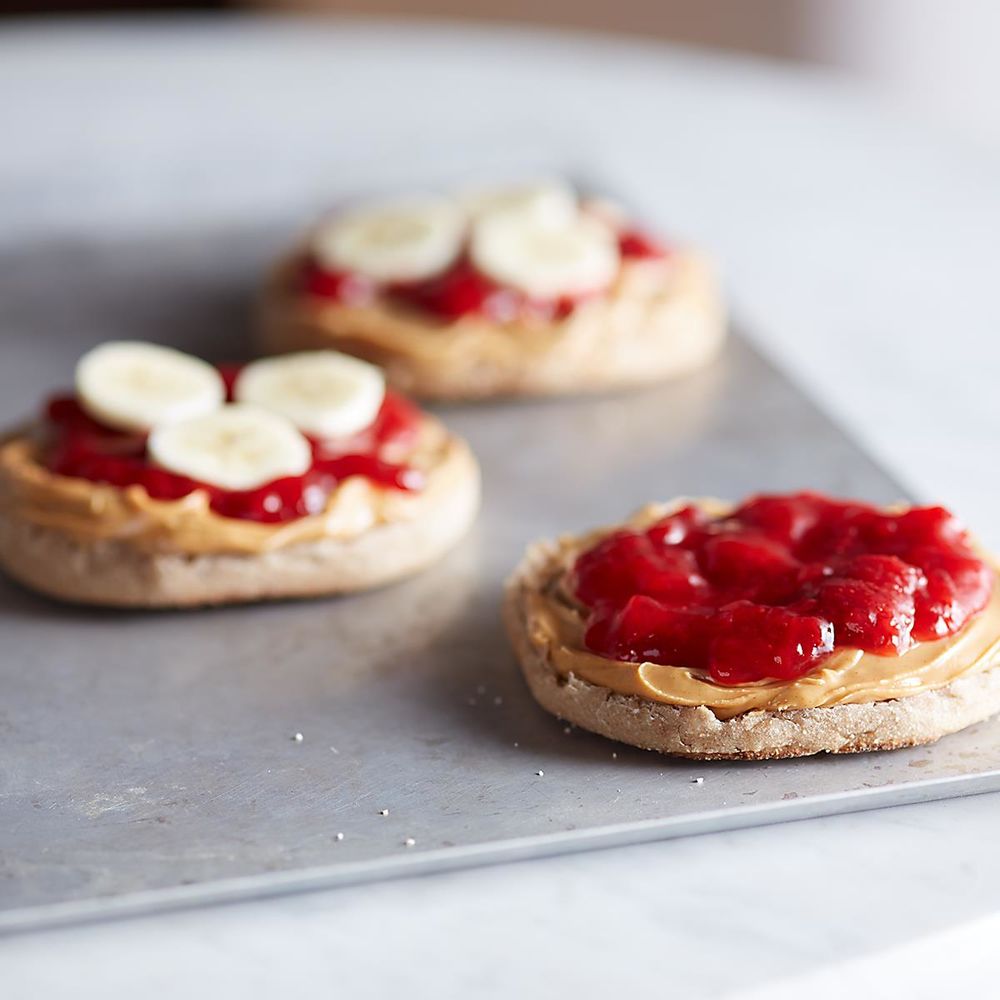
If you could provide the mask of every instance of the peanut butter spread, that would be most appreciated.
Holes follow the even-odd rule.
[[[616,692],[674,706],[709,708],[718,718],[727,719],[754,710],[780,711],[896,699],[943,687],[959,677],[985,669],[1000,662],[1000,585],[996,586],[988,606],[955,635],[917,645],[901,657],[881,656],[849,648],[837,648],[817,669],[793,681],[762,681],[735,687],[717,684],[700,671],[669,665],[616,661],[589,652],[584,645],[584,612],[568,593],[565,577],[577,554],[595,543],[602,531],[581,538],[561,540],[539,588],[526,592],[524,605],[530,639],[562,677],[574,676]],[[628,525],[647,526],[670,510],[658,505],[643,510]],[[713,513],[723,510],[716,501],[706,503]]]
[[[725,334],[715,276],[708,262],[698,254],[681,250],[664,259],[624,261],[614,284],[601,296],[582,303],[567,317],[559,320],[523,319],[499,323],[477,314],[446,322],[410,308],[379,299],[369,304],[352,305],[303,297],[295,285],[303,262],[300,253],[291,257],[277,270],[265,309],[274,311],[276,346],[283,349],[316,346],[315,328],[323,328],[378,361],[403,355],[415,364],[466,371],[475,366],[523,367],[529,358],[542,365],[601,365],[604,350],[614,355],[634,351],[638,362],[668,354],[672,368],[679,373],[702,363],[719,349]],[[290,309],[299,320],[299,327],[284,311]]]
[[[0,443],[0,512],[24,523],[55,529],[82,541],[123,540],[143,551],[197,554],[257,553],[326,538],[349,539],[381,523],[410,518],[436,495],[453,487],[455,477],[465,472],[464,444],[448,434],[439,422],[427,416],[416,446],[404,462],[426,473],[426,485],[421,491],[407,492],[384,488],[361,476],[352,476],[335,487],[321,512],[274,525],[219,515],[210,508],[207,492],[197,490],[178,500],[152,500],[142,486],[119,487],[53,474],[39,461],[40,444],[29,434],[14,436]]]

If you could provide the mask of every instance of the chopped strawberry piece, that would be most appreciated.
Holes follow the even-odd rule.
[[[765,677],[786,680],[792,680],[812,670],[820,659],[834,649],[834,627],[821,617],[800,615],[785,608],[764,606],[742,601],[722,607],[712,621],[708,657],[708,670],[711,677],[719,683],[731,685],[751,683]]]
[[[682,550],[667,551],[659,550],[648,537],[642,534],[624,532],[609,537],[577,561],[575,568],[575,589],[581,601],[590,604],[609,602],[621,606],[631,595],[638,594],[680,601],[693,601],[706,584],[698,572],[697,562],[693,554]],[[609,577],[606,556],[610,550],[614,553],[615,565]]]
[[[646,531],[646,535],[658,546],[681,546],[690,539],[709,519],[699,507],[688,505],[659,521]]]
[[[888,555],[868,554],[851,557],[835,562],[832,572],[836,577],[862,581],[880,588],[906,594],[913,594],[925,580],[919,567],[910,564],[895,556]]]
[[[624,258],[643,259],[654,259],[666,257],[668,252],[665,246],[647,234],[637,230],[625,230],[620,233],[618,238],[620,255]]]
[[[739,534],[728,532],[707,538],[700,552],[700,562],[706,577],[720,592],[732,591],[744,598],[765,600],[770,603],[778,601],[792,592],[797,582],[799,565],[784,546],[761,535],[745,532]]]
[[[928,640],[942,637],[957,631],[974,615],[983,609],[989,601],[994,583],[994,572],[981,561],[969,555],[944,551],[928,547],[912,549],[908,556],[923,572],[926,578],[926,585],[916,596],[916,614],[914,634],[918,640]]]
[[[473,267],[467,260],[463,260],[441,275],[422,282],[393,286],[392,291],[395,298],[436,314],[448,321],[453,321],[470,314],[484,312],[491,298],[499,292],[499,286]]]
[[[309,260],[303,269],[301,279],[302,287],[306,294],[316,298],[327,299],[351,306],[359,306],[368,305],[374,300],[377,290],[375,282],[365,276],[348,271],[332,271],[324,268],[315,261]]]
[[[771,538],[790,546],[797,545],[807,532],[815,526],[828,506],[827,501],[812,494],[803,493],[790,496],[762,495],[754,497],[739,507],[731,517],[737,522],[756,529]]]
[[[902,654],[912,646],[911,634],[914,618],[914,601],[911,594],[852,579],[833,579],[821,584],[817,598],[819,610],[833,624],[840,645],[857,647],[873,652]]]
[[[644,594],[631,597],[621,610],[607,609],[590,624],[585,639],[588,646],[616,659],[634,662],[651,662],[670,665],[701,659],[706,655],[710,620],[709,611],[673,608]]]

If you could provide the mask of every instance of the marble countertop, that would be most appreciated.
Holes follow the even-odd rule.
[[[996,292],[1000,219],[1000,165],[843,81],[810,72],[629,42],[553,33],[289,22],[148,20],[8,25],[0,35],[0,245],[110,229],[130,231],[220,219],[309,217],[333,171],[386,185],[409,171],[465,168],[471,150],[499,170],[553,163],[625,190],[656,223],[714,249],[723,261],[737,314],[754,339],[913,492],[953,505],[993,546],[1000,546],[996,452],[1000,428],[1000,297]],[[0,964],[11,996],[171,995],[262,997],[323,984],[356,997],[431,992],[440,997],[663,991],[680,996],[840,996],[877,987],[880,997],[940,996],[939,976],[948,974],[950,991],[983,991],[992,974],[984,958],[996,934],[1000,863],[987,848],[1000,816],[1000,796],[984,796],[20,937],[0,942]]]

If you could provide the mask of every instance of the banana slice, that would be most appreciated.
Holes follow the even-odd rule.
[[[209,414],[155,428],[148,439],[148,454],[155,463],[168,471],[228,490],[247,490],[256,488],[283,477],[302,475],[311,467],[312,455],[309,442],[286,418],[258,407],[237,403],[225,405]]]
[[[169,348],[149,343],[120,341],[105,343],[86,353],[77,364],[75,378],[77,395],[82,406],[92,417],[114,428],[131,431],[144,431],[153,426],[198,416],[214,411],[225,399],[225,388],[222,378],[213,366],[201,360]]]
[[[570,222],[578,212],[578,200],[575,190],[567,183],[556,179],[501,187],[470,189],[460,196],[460,203],[474,220],[497,214],[514,214],[546,224],[561,225]]]
[[[243,369],[234,386],[235,399],[282,414],[304,432],[322,438],[351,435],[371,425],[379,411],[385,395],[385,379],[380,369],[361,360],[333,351],[320,351],[298,353],[253,362]]]
[[[314,238],[314,251],[322,264],[334,270],[352,271],[381,282],[403,282],[423,280],[446,270],[461,252],[465,229],[465,216],[457,204],[447,199],[427,197],[362,208],[343,214],[322,226]]]
[[[535,298],[547,299],[602,290],[613,281],[619,269],[620,257],[616,237],[610,228],[598,220],[580,215],[561,225],[540,223],[517,214],[502,213],[483,217],[473,228],[470,251],[473,262],[477,268],[500,283],[515,287]]]

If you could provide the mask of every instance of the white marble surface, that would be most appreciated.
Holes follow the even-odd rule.
[[[448,164],[558,162],[624,188],[663,226],[713,247],[723,260],[738,312],[759,342],[908,485],[959,509],[986,540],[1000,546],[997,449],[1000,432],[1000,297],[997,293],[1000,164],[949,143],[845,82],[803,72],[646,46],[556,35],[381,27],[161,22],[7,27],[0,38],[0,243],[111,227],[131,230],[226,218],[303,218],[322,201],[330,176],[357,176],[375,184]],[[989,993],[1000,867],[992,850],[1000,797],[981,797],[17,938],[0,943],[0,970],[9,996],[262,996],[309,988],[361,997],[413,993],[439,996],[605,994],[611,987],[681,996],[939,996],[945,973],[956,990]]]

